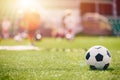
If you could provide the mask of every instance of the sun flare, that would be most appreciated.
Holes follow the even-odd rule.
[[[21,0],[18,2],[20,9],[24,10],[29,9],[34,9],[38,8],[39,5],[37,1],[35,0]]]

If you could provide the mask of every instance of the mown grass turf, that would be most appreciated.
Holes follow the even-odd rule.
[[[9,51],[1,50],[0,53],[0,80],[119,80],[120,78],[120,61],[119,63],[120,58],[119,53],[120,55],[120,38],[114,37],[76,37],[75,40],[71,41],[68,41],[64,39],[47,38],[43,38],[42,40],[35,43],[35,45],[39,47],[42,50],[36,51],[32,51],[34,50],[28,51]],[[101,70],[90,70],[88,66],[85,61],[85,53],[87,49],[95,45],[102,45],[108,48],[111,53],[112,57],[112,61],[108,69],[108,70],[103,71]],[[7,39],[9,40],[1,40],[0,45],[28,45],[29,41],[27,39],[20,42],[19,43],[11,39]]]

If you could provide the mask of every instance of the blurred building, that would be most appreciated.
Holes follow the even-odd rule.
[[[120,8],[119,10],[120,6],[120,0],[80,0],[80,10],[81,16],[82,16],[88,13],[97,13],[104,16],[108,19],[109,24],[111,25],[113,34],[116,35],[120,36]],[[95,32],[97,33],[94,32],[96,31],[91,31],[95,34],[102,34],[105,35],[103,34],[104,32],[106,36],[108,34],[110,34],[110,31],[106,30],[108,31],[104,30],[101,32],[102,31],[97,28],[101,27],[103,27],[99,25],[102,23],[100,23],[96,25],[96,29],[99,30]],[[89,25],[85,26],[83,23],[83,27],[85,27],[83,32],[90,34],[89,32],[91,32],[89,28],[94,28]],[[87,22],[84,21],[82,22],[87,24],[91,23],[91,25],[97,24],[95,23],[97,22],[92,22],[89,20],[85,21]],[[87,30],[86,27],[88,28],[88,31],[85,30]],[[94,27],[95,29],[95,26]]]
[[[110,16],[120,16],[120,8],[119,10],[120,6],[120,0],[80,0],[80,7],[81,13],[82,15],[88,12],[95,12],[99,13],[103,15]]]

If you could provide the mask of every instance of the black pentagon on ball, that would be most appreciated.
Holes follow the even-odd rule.
[[[86,56],[87,61],[90,57],[90,53],[88,52]]]
[[[108,68],[109,64],[110,63],[106,64],[105,65],[103,69],[104,70],[106,70]]]
[[[103,55],[99,53],[95,56],[97,62],[98,61],[102,61],[103,59]]]
[[[98,68],[94,67],[96,66],[90,65],[90,69],[92,70],[96,70]]]
[[[110,58],[112,56],[110,54],[107,50],[107,54]]]

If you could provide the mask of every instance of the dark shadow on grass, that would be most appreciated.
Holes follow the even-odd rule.
[[[93,69],[89,68],[90,71],[114,71],[114,68],[109,68],[105,70],[101,69],[103,70],[99,69]]]
[[[107,71],[114,71],[114,68],[108,68]]]

